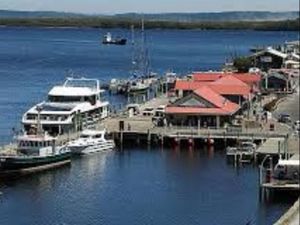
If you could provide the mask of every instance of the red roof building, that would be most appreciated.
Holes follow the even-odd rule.
[[[216,80],[211,82],[203,82],[191,80],[177,80],[175,86],[175,91],[177,92],[177,96],[182,97],[180,96],[185,96],[189,94],[193,91],[198,89],[204,86],[207,86],[217,93],[223,96],[236,103],[241,104],[244,100],[248,99],[252,99],[253,95],[253,93],[252,95],[253,90],[250,86],[239,79],[232,75],[225,75],[227,76],[222,76]]]
[[[203,86],[195,90],[189,95],[182,98],[178,100],[173,104],[166,107],[165,111],[168,121],[173,124],[179,124],[205,126],[205,124],[208,126],[214,126],[219,127],[226,122],[229,122],[231,117],[237,113],[240,109],[239,105],[228,100],[208,86]]]
[[[217,80],[221,78],[226,76],[231,75],[249,85],[252,86],[254,85],[258,87],[262,77],[260,74],[252,73],[233,73],[215,72],[194,72],[192,75],[192,77],[194,81],[203,82],[212,82]]]

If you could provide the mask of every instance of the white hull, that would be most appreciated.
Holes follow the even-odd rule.
[[[107,140],[109,141],[102,142],[92,145],[72,146],[69,146],[69,148],[73,154],[89,154],[97,152],[110,151],[114,149],[115,147],[115,145],[113,141],[111,140]]]

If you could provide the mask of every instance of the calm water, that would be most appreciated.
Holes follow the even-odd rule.
[[[251,166],[237,170],[226,164],[222,149],[213,153],[204,149],[192,151],[156,150],[149,151],[136,149],[120,153],[98,154],[73,161],[73,166],[12,181],[0,181],[0,190],[4,193],[0,198],[0,224],[137,224],[209,224],[240,225],[250,221],[254,224],[272,224],[292,202],[274,202],[270,204],[260,204],[258,200],[257,179],[257,170]],[[6,143],[10,141],[12,127],[18,126],[22,113],[35,103],[43,99],[51,86],[65,79],[67,70],[108,81],[113,77],[127,77],[130,69],[130,46],[101,46],[98,41],[107,30],[85,29],[2,28],[0,30],[0,143]],[[153,71],[160,73],[170,69],[178,73],[185,73],[195,70],[218,69],[225,60],[236,54],[247,54],[251,45],[277,44],[298,38],[296,32],[213,31],[184,31],[152,30],[147,32]],[[130,36],[128,30],[112,30],[114,35]],[[123,98],[107,96],[115,103],[121,103],[127,100]]]

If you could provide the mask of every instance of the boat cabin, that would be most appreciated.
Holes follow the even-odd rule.
[[[105,137],[105,132],[106,134],[105,130],[101,131],[91,130],[85,130],[81,133],[80,138],[81,139],[104,139]]]
[[[53,154],[55,150],[55,145],[56,139],[52,137],[48,136],[43,136],[29,135],[27,136],[23,136],[18,138],[18,142],[17,148],[19,153],[26,155],[31,155],[42,156],[46,155]]]

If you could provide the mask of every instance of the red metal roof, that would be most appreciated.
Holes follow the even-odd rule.
[[[197,82],[196,82],[192,80],[176,80],[175,87],[174,89],[177,90],[195,90],[203,86],[207,85],[207,83]]]
[[[190,91],[196,90],[202,87],[207,86],[209,87],[216,92],[222,95],[237,95],[245,97],[243,98],[248,98],[248,97],[251,92],[251,88],[245,83],[231,75],[228,75],[221,78],[214,82],[198,82],[191,80],[190,81],[186,80],[177,80],[175,86],[175,90],[192,90]]]
[[[194,95],[195,94],[202,98],[211,103],[215,107],[207,107],[207,108],[196,106],[177,106],[171,105],[166,107],[166,113],[169,114],[193,114],[214,115],[231,115],[237,111],[240,107],[239,105],[232,102],[228,100],[207,86],[204,86],[194,91]]]
[[[207,82],[211,82],[216,80],[224,76],[224,73],[220,72],[212,73],[214,72],[195,72],[191,75],[193,76],[193,80],[196,81]]]
[[[231,75],[248,84],[254,84],[258,83],[261,79],[261,75],[260,74],[250,73],[233,73],[215,72],[194,72],[192,76],[194,81],[208,82],[215,81],[225,76]]]
[[[245,83],[240,80],[234,76],[232,75],[226,75],[216,81],[211,83],[209,86],[215,91],[222,95],[237,95],[245,97],[243,98],[248,98],[250,93],[251,93],[251,89],[248,84]]]

